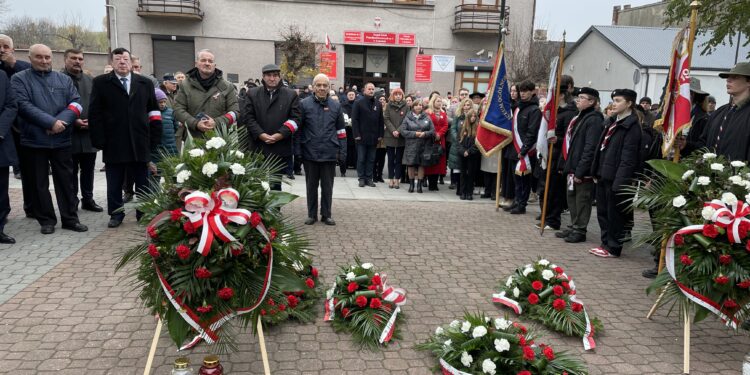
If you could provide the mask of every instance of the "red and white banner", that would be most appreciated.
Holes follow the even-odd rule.
[[[319,69],[321,73],[326,75],[331,80],[337,79],[337,52],[333,51],[324,51],[320,53],[319,60]]]
[[[448,362],[441,358],[439,362],[440,362],[441,369],[443,375],[472,375],[469,373],[467,373],[459,370],[450,365]]]
[[[492,301],[495,303],[499,303],[504,305],[512,309],[516,314],[520,315],[522,312],[522,308],[518,302],[510,298],[506,297],[506,293],[504,291],[500,293],[492,295]]]
[[[662,146],[662,152],[665,157],[672,149],[674,141],[682,129],[691,125],[690,71],[689,39],[690,31],[689,26],[680,30],[674,40],[670,58],[670,67],[660,109],[661,114],[660,119],[655,122],[654,127],[661,128],[664,139]]]
[[[349,31],[344,31],[344,43],[353,44],[366,44],[381,45],[404,46],[416,46],[416,36],[412,33],[377,32],[348,30]]]
[[[415,61],[415,82],[431,82],[432,64],[432,55],[417,55]]]
[[[557,80],[559,57],[555,57],[550,66],[550,73],[545,107],[541,108],[542,112],[542,118],[540,127],[538,132],[536,148],[540,157],[540,161],[543,169],[546,169],[546,161],[549,144],[548,139],[555,137],[557,96],[556,98],[558,81]]]

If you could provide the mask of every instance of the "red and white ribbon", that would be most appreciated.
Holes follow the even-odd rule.
[[[185,201],[185,207],[183,213],[196,228],[201,227],[202,231],[197,250],[203,256],[207,256],[215,235],[224,242],[234,242],[238,240],[224,227],[223,219],[241,225],[246,225],[250,222],[251,212],[244,209],[238,209],[239,194],[235,189],[228,188],[220,190],[211,196],[201,191],[196,191],[186,196]],[[264,237],[268,237],[264,227],[259,228]]]
[[[395,331],[395,324],[397,316],[400,312],[400,306],[406,303],[406,290],[399,288],[387,287],[383,280],[383,287],[384,289],[382,295],[383,300],[393,303],[396,306],[392,314],[384,328],[379,339],[379,343],[390,342]]]
[[[593,337],[595,333],[589,317],[585,308],[584,303],[577,298],[577,293],[569,294],[569,301],[572,303],[577,303],[581,305],[584,316],[586,323],[586,327],[583,338],[583,344],[585,350],[592,350],[596,348],[596,343]],[[566,279],[570,282],[570,291],[576,291],[575,285],[570,278],[564,273],[562,273],[561,276]]]
[[[727,205],[720,200],[712,200],[712,201],[704,204],[705,207],[710,207],[715,210],[710,220],[719,226],[726,229],[729,240],[733,243],[742,243],[742,239],[739,234],[739,227],[744,222],[750,222],[746,217],[746,216],[750,215],[750,205],[748,205],[741,200],[734,204]]]
[[[332,321],[335,316],[335,307],[333,295],[334,295],[337,284],[335,279],[332,286],[327,292],[327,297],[325,301],[325,308],[324,321]]]
[[[470,373],[464,372],[457,369],[450,365],[448,362],[441,358],[439,362],[441,367],[442,373],[444,375],[471,375]]]
[[[514,312],[518,315],[522,314],[522,308],[520,304],[516,301],[506,296],[506,291],[499,292],[501,293],[491,295],[493,296],[492,301],[495,303],[499,303],[504,305],[514,310]]]
[[[517,107],[513,115],[513,144],[517,154],[520,154],[524,144],[519,132],[517,125],[517,118],[519,111]],[[519,159],[516,165],[515,172],[516,175],[520,175],[522,176],[531,173],[531,162],[529,156],[531,149],[528,153]]]
[[[668,271],[673,280],[683,294],[691,301],[720,317],[725,324],[736,330],[740,322],[733,316],[728,316],[726,312],[722,310],[721,305],[708,297],[701,294],[686,285],[683,284],[677,280],[675,269],[675,262],[674,239],[676,235],[688,235],[696,233],[702,233],[703,229],[703,225],[691,225],[682,228],[673,234],[669,239],[667,243],[665,255],[665,263]]]

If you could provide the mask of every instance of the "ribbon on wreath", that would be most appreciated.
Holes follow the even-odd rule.
[[[379,340],[380,343],[389,342],[392,338],[395,331],[395,324],[397,316],[400,312],[400,306],[406,303],[406,292],[404,289],[391,287],[386,285],[386,280],[387,276],[385,274],[381,276],[382,292],[381,296],[383,300],[393,303],[395,307],[391,316],[384,327]]]
[[[506,296],[506,292],[502,290],[502,292],[492,295],[492,302],[502,304],[512,309],[518,315],[522,314],[522,308],[520,304],[516,301]]]
[[[186,196],[183,214],[196,228],[202,227],[200,240],[196,249],[202,256],[207,256],[215,236],[224,242],[233,242],[238,240],[225,228],[225,222],[233,222],[239,225],[245,225],[251,222],[252,213],[244,209],[238,209],[239,193],[230,187],[209,195],[200,191],[193,192]],[[260,231],[266,236],[265,230]]]
[[[720,200],[712,200],[712,201],[704,204],[704,207],[710,207],[715,210],[710,219],[713,222],[717,225],[727,230],[727,235],[730,242],[735,243],[742,243],[742,239],[739,232],[740,225],[745,222],[750,223],[746,216],[750,215],[750,206],[742,201],[739,201],[734,204],[727,205]]]
[[[335,279],[332,286],[326,293],[325,308],[324,321],[332,321],[335,316],[335,303],[333,295],[337,286]]]
[[[471,375],[470,373],[464,372],[459,370],[455,368],[442,358],[441,357],[439,361],[443,375]]]

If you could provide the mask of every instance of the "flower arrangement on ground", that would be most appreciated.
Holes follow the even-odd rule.
[[[540,259],[535,262],[519,268],[501,284],[499,293],[493,295],[493,302],[502,304],[513,309],[515,313],[519,315],[523,314],[531,319],[537,320],[549,328],[571,336],[583,337],[584,349],[589,350],[596,348],[594,333],[602,330],[602,326],[598,319],[590,318],[583,304],[577,297],[575,284],[562,268],[545,259]]]
[[[656,214],[652,217],[655,231],[640,241],[654,244],[658,248],[663,239],[667,238],[665,263],[667,272],[660,273],[649,288],[648,293],[665,287],[660,304],[679,302],[682,311],[693,313],[696,323],[713,313],[735,329],[750,316],[750,240],[748,236],[750,221],[747,217],[750,213],[750,169],[743,161],[729,161],[712,153],[697,152],[677,163],[665,160],[653,160],[648,162],[656,172],[649,184],[644,184],[634,205],[651,210]]]
[[[324,320],[332,322],[334,329],[338,332],[347,332],[352,335],[356,343],[365,348],[374,349],[381,345],[386,345],[393,339],[400,339],[400,326],[404,318],[401,307],[406,302],[406,292],[402,289],[387,286],[385,274],[378,273],[376,267],[371,263],[363,263],[356,257],[354,265],[342,267],[339,275],[336,276],[332,287],[327,291],[325,305],[325,315]]]
[[[535,342],[539,337],[536,333],[521,324],[512,322],[505,317],[492,320],[482,314],[471,314],[466,312],[463,321],[455,320],[445,326],[438,327],[433,335],[425,342],[416,346],[417,350],[430,350],[439,360],[440,368],[445,375],[469,375],[473,374],[484,375],[557,375],[561,374],[580,375],[588,373],[584,363],[565,352],[558,352],[548,345]]]
[[[280,208],[297,197],[283,192],[270,191],[268,183],[278,180],[273,174],[283,166],[277,161],[266,159],[260,154],[239,151],[245,143],[246,131],[234,128],[220,128],[206,133],[207,139],[188,139],[180,156],[164,157],[159,166],[164,180],[138,198],[137,207],[144,215],[141,222],[148,223],[145,242],[124,252],[117,265],[117,270],[126,269],[134,279],[144,305],[163,320],[173,341],[181,350],[191,348],[203,340],[211,344],[219,343],[211,349],[220,352],[236,349],[233,330],[223,326],[235,317],[243,327],[255,327],[260,315],[260,307],[269,300],[281,301],[289,298],[283,292],[293,291],[314,296],[315,281],[301,271],[312,267],[307,240],[295,231],[295,227],[280,214]],[[311,304],[298,305],[294,315],[309,320],[313,312],[305,312],[303,306],[311,310]]]
[[[297,290],[286,290],[282,291],[283,297],[280,301],[269,297],[259,308],[262,321],[267,324],[276,325],[290,319],[294,319],[305,323],[313,321],[319,311],[318,306],[318,301],[321,295],[321,288],[318,279],[319,273],[317,269],[311,265],[295,264],[294,268],[297,272],[297,276],[305,281],[305,287]]]

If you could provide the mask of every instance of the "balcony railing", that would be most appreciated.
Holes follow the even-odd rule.
[[[454,33],[461,33],[465,32],[472,33],[499,33],[501,21],[500,7],[477,5],[457,5],[455,9],[454,25],[452,29]],[[509,14],[509,7],[506,6],[506,10],[505,17],[508,18]]]
[[[204,14],[201,10],[199,0],[138,0],[138,5],[137,14],[142,17],[170,18],[196,20],[202,20]]]

